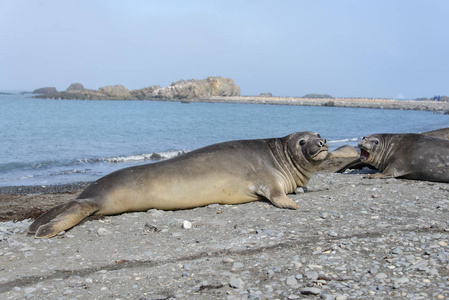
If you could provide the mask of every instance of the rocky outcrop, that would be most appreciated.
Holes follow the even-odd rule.
[[[51,94],[56,93],[58,92],[55,87],[43,87],[45,88],[40,88],[33,91],[32,93],[37,94]]]
[[[109,98],[107,99],[122,100],[127,100],[136,99],[131,93],[128,89],[121,85],[116,85],[114,86],[109,86],[103,87],[99,89],[99,93],[104,95]]]
[[[82,84],[78,83],[73,83],[69,86],[70,87],[66,89],[66,92],[77,92],[82,91],[84,90],[84,86]]]
[[[266,93],[262,93],[258,96],[263,97],[273,97],[272,93],[268,92]]]
[[[219,77],[209,77],[203,80],[189,79],[191,80],[180,80],[171,84],[169,87],[152,86],[147,88],[131,91],[132,95],[141,100],[152,99],[168,100],[195,99],[202,99],[214,96],[240,96],[240,87],[236,85],[232,79]]]
[[[301,98],[316,99],[330,99],[335,98],[327,94],[308,94],[304,96]]]
[[[103,87],[98,90],[89,89],[85,89],[83,85],[79,83],[72,83],[66,90],[61,92],[57,92],[56,89],[52,90],[46,90],[49,88],[38,89],[33,92],[41,95],[35,97],[38,98],[68,99],[93,100],[135,100],[136,98],[131,94],[129,90],[124,87],[120,85]]]
[[[57,92],[56,90],[45,92],[37,92],[44,89],[35,90],[35,92],[41,95],[35,97],[42,98],[69,99],[96,100],[103,100],[107,99],[120,100],[149,100],[153,99],[158,100],[202,99],[214,96],[240,96],[240,87],[235,84],[232,79],[219,77],[209,77],[203,80],[198,80],[194,79],[188,80],[181,80],[173,83],[168,87],[152,86],[137,90],[130,91],[121,85],[109,86],[103,87],[98,90],[85,89],[83,85],[79,83],[73,83],[63,92]]]

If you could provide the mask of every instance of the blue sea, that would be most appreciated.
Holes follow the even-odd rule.
[[[297,131],[312,131],[320,133],[322,137],[328,139],[331,149],[347,144],[354,145],[365,135],[386,132],[422,132],[449,126],[449,116],[431,112],[331,107],[318,107],[254,104],[191,103],[152,101],[93,101],[34,99],[24,93],[0,94],[0,186],[37,185],[61,184],[95,180],[115,170],[129,166],[152,162],[172,157],[184,152],[211,144],[229,140],[281,137]]]

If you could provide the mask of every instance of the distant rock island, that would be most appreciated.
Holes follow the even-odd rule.
[[[202,80],[193,79],[187,80],[180,80],[167,87],[161,87],[157,85],[137,90],[130,91],[121,85],[108,86],[102,87],[97,90],[89,89],[85,89],[83,85],[79,83],[73,83],[64,91],[58,92],[55,87],[45,87],[34,90],[33,93],[38,94],[35,98],[69,99],[92,100],[178,100],[201,99],[216,96],[226,97],[231,96],[240,96],[240,88],[231,78],[213,77],[212,76]]]

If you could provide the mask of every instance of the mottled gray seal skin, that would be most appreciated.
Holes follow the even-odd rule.
[[[374,134],[363,138],[363,139],[358,145],[361,151],[360,158],[362,162],[370,165],[381,171],[381,173],[371,174],[367,178],[388,178],[395,177],[408,179],[443,182],[449,182],[449,140],[441,139],[419,134]]]
[[[358,156],[356,159],[348,163],[342,167],[337,170],[336,173],[342,173],[348,169],[361,169],[365,167],[368,167],[374,169],[375,167],[366,163],[362,162],[360,158]],[[443,128],[426,132],[423,132],[422,135],[424,135],[449,140],[449,127],[447,128]],[[350,150],[346,149],[346,151],[350,152]],[[334,152],[332,152],[328,154],[330,155]],[[338,156],[338,152],[336,156],[337,158]],[[346,146],[342,146],[341,148],[345,147]],[[340,149],[335,150],[336,151]]]
[[[144,211],[150,209],[176,210],[197,207],[215,203],[224,204],[239,204],[263,199],[267,199],[280,208],[296,209],[299,207],[285,194],[293,193],[297,187],[304,187],[328,153],[328,145],[326,140],[321,138],[317,133],[307,132],[297,132],[282,138],[232,141],[211,145],[165,161],[122,169],[101,178],[88,187],[74,200],[51,209],[33,222],[28,230],[38,238],[51,237],[74,226],[89,215],[110,215],[132,211]]]

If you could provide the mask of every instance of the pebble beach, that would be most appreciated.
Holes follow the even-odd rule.
[[[299,210],[284,210],[262,201],[239,205],[213,205],[189,210],[173,211],[151,210],[89,220],[52,239],[36,239],[25,232],[31,220],[0,222],[0,295],[2,299],[267,299],[447,299],[449,295],[449,184],[397,179],[364,179],[362,171],[339,174],[321,171],[313,176],[306,191],[300,190],[290,197],[299,205]],[[28,197],[54,197],[56,202],[65,202],[79,192],[62,191],[54,194],[33,194]]]

